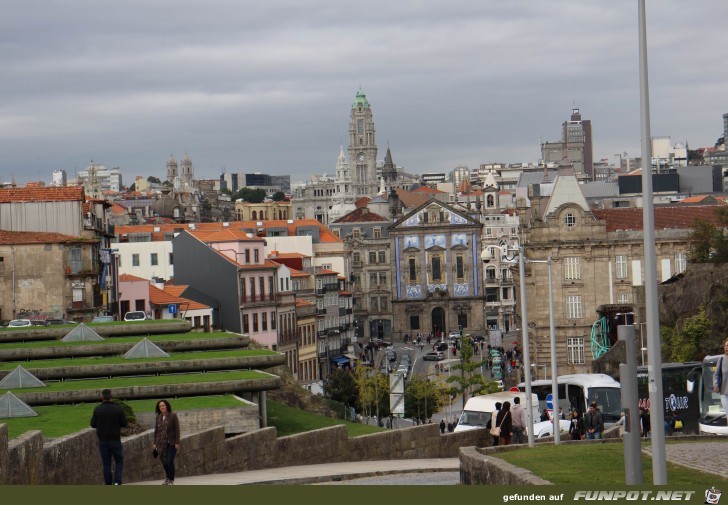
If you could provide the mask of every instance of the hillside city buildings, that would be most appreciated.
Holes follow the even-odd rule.
[[[365,345],[377,340],[388,341],[419,333],[441,337],[453,331],[484,336],[499,331],[506,347],[521,346],[521,328],[528,323],[534,377],[547,376],[550,369],[548,287],[548,270],[539,261],[552,258],[557,358],[560,373],[589,371],[604,346],[614,344],[614,314],[632,311],[641,322],[644,281],[641,162],[623,153],[613,160],[593,160],[592,124],[576,108],[561,126],[561,139],[541,144],[543,158],[539,164],[486,163],[414,176],[395,163],[396,146],[388,146],[381,161],[376,140],[373,107],[360,88],[349,110],[348,143],[333,154],[331,170],[293,184],[288,176],[226,171],[219,179],[197,180],[191,156],[168,158],[164,181],[136,177],[133,191],[123,190],[121,171],[93,163],[69,182],[64,170],[53,171],[53,186],[0,187],[0,321],[15,318],[89,320],[100,313],[122,318],[126,311],[143,310],[155,318],[186,318],[200,332],[218,329],[247,334],[260,345],[285,353],[287,365],[302,384],[323,380],[336,368],[366,360]],[[654,137],[652,164],[658,280],[665,282],[689,268],[690,235],[696,218],[724,227],[715,211],[726,204],[727,173],[724,144],[704,151],[705,165],[695,165],[685,144],[673,143],[669,137]],[[528,322],[521,318],[518,268],[501,252],[514,250],[523,245],[527,260],[525,275]],[[263,189],[269,196],[282,191],[288,198],[258,202],[236,200],[231,196],[243,188]],[[487,264],[480,259],[484,250],[491,253]],[[728,113],[722,117],[728,134]]]

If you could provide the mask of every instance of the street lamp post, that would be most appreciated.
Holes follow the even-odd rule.
[[[528,330],[528,322],[526,300],[525,275],[525,254],[523,245],[519,245],[518,250],[510,250],[506,248],[498,246],[487,246],[481,254],[481,260],[485,263],[491,262],[492,258],[490,251],[491,247],[499,249],[503,254],[507,262],[512,262],[518,257],[521,303],[523,350],[526,397],[526,409],[528,441],[529,447],[534,447],[532,400],[530,358],[530,350]],[[508,252],[514,253],[510,258]]]

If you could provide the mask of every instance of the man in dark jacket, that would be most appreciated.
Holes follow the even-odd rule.
[[[127,427],[127,419],[122,407],[112,402],[111,389],[103,389],[102,394],[102,403],[95,408],[89,425],[96,429],[100,453],[102,461],[104,481],[106,485],[121,485],[123,468],[123,449],[120,438],[121,427]],[[112,477],[111,460],[113,456],[115,464],[115,470]]]
[[[604,423],[603,418],[597,406],[596,402],[592,402],[589,407],[589,409],[585,417],[585,426],[587,439],[602,439],[602,435],[604,430]]]

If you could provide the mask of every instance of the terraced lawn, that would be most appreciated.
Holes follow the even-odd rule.
[[[270,378],[269,374],[253,370],[207,373],[173,374],[168,375],[94,379],[90,380],[72,380],[61,382],[48,382],[46,387],[12,389],[14,394],[38,392],[53,392],[87,390],[96,390],[100,388],[113,388],[160,385],[177,384],[188,384],[212,382],[219,382],[237,380],[264,379]],[[0,395],[4,394],[9,389],[0,389]]]
[[[145,362],[152,360],[156,362],[230,358],[275,355],[279,353],[265,349],[232,349],[234,350],[216,351],[181,352],[171,353],[169,358],[149,358],[127,359],[121,356],[70,358],[7,362],[0,362],[0,370],[11,371],[19,365],[26,369],[53,368],[97,365],[123,364]]]
[[[51,340],[27,342],[18,343],[14,342],[0,343],[0,350],[7,349],[52,347],[63,346],[86,345],[104,345],[108,343],[136,343],[145,338],[144,336],[133,336],[129,337],[109,337],[102,341],[63,342],[59,340]],[[240,338],[240,334],[219,332],[221,333],[194,333],[172,334],[148,335],[146,338],[154,343],[161,342],[191,340],[234,338]]]
[[[39,416],[28,418],[0,419],[0,424],[6,424],[8,428],[8,434],[11,439],[31,430],[41,430],[45,438],[55,438],[75,433],[89,426],[89,422],[94,409],[99,403],[84,403],[72,405],[41,406],[33,408]],[[231,395],[221,395],[219,396],[189,397],[170,399],[174,411],[210,408],[233,407],[241,406],[241,402]],[[156,404],[156,400],[135,400],[126,402],[135,413],[144,412],[153,412]]]

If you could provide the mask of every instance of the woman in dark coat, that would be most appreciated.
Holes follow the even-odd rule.
[[[165,472],[166,478],[163,485],[173,485],[175,476],[175,465],[174,461],[180,446],[180,436],[179,421],[177,415],[172,412],[172,408],[170,404],[167,400],[160,400],[155,407],[156,417],[154,436],[154,442],[153,449],[157,451]]]
[[[510,412],[510,402],[506,401],[503,404],[496,418],[496,426],[499,426],[501,430],[499,440],[499,445],[510,445],[512,434],[512,416]]]
[[[585,433],[584,422],[583,417],[579,411],[575,409],[572,414],[569,430],[570,440],[583,440]]]

